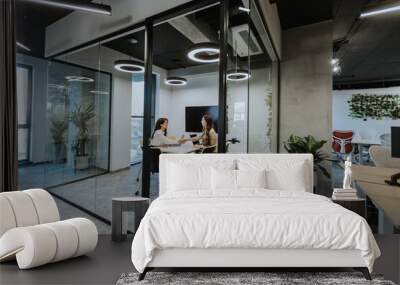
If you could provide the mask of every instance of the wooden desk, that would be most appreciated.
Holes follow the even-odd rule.
[[[369,197],[376,207],[382,209],[383,211],[393,224],[396,227],[400,227],[400,187],[396,186],[391,186],[385,183],[384,180],[388,180],[392,174],[400,172],[400,169],[383,168],[357,165],[353,165],[352,168],[353,177],[364,193]]]

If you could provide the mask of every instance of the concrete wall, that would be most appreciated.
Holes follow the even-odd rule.
[[[277,53],[279,58],[281,59],[282,57],[282,32],[280,22],[279,15],[276,3],[272,4],[268,1],[264,0],[256,0],[261,8],[264,18],[264,19],[267,24],[269,31],[271,34],[271,39],[274,44]]]
[[[387,118],[381,120],[377,120],[369,118],[365,121],[362,119],[351,118],[349,115],[350,111],[348,102],[351,98],[353,94],[383,95],[387,94],[396,95],[400,95],[400,87],[392,87],[388,88],[365,89],[349,90],[337,90],[333,91],[333,103],[332,107],[333,113],[333,130],[353,130],[356,136],[367,138],[375,138],[381,136],[379,135],[390,133],[390,126],[400,126],[400,120],[395,120]]]
[[[332,21],[328,21],[300,27],[287,30],[283,32],[283,56],[281,64],[281,77],[280,136],[281,151],[283,151],[283,141],[287,140],[291,133],[302,136],[308,135],[312,135],[318,139],[324,139],[328,141],[324,148],[325,153],[330,153],[330,145],[332,125],[332,78],[330,62],[332,55]]]
[[[89,41],[116,31],[142,21],[148,17],[190,1],[190,0],[105,0],[101,1],[95,1],[104,4],[112,5],[112,16],[76,11],[50,25],[46,29],[46,34],[45,55],[50,56],[74,47]]]

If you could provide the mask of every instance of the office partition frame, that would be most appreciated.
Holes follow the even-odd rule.
[[[227,66],[228,27],[229,21],[229,8],[230,0],[194,0],[150,17],[140,22],[116,31],[104,36],[99,37],[90,41],[51,56],[52,58],[86,48],[92,45],[104,43],[135,30],[145,29],[145,91],[143,133],[143,160],[142,183],[142,196],[146,197],[150,197],[150,163],[151,155],[149,146],[149,142],[151,135],[151,107],[153,103],[151,93],[154,89],[155,82],[151,79],[152,74],[153,56],[153,39],[154,27],[169,21],[177,17],[183,16],[212,6],[219,5],[220,17],[219,27],[221,32],[219,41],[220,51],[218,95],[218,103],[219,107],[218,118],[218,152],[222,153],[226,152],[226,102],[227,86],[226,82]],[[271,34],[266,23],[264,18],[263,21],[274,50],[274,57],[277,58],[278,66],[278,84],[277,145],[279,153],[279,120],[280,114],[279,107],[280,103],[279,60],[277,52],[271,37]],[[260,9],[259,4],[255,1],[257,9]]]

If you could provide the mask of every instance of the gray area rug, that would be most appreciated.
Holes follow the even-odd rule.
[[[154,284],[161,285],[166,284],[177,285],[192,284],[235,285],[257,284],[278,285],[316,284],[337,285],[359,285],[357,284],[396,285],[393,282],[385,280],[380,276],[373,275],[373,281],[366,280],[360,272],[320,272],[316,273],[308,272],[244,272],[148,272],[144,280],[138,282],[138,273],[133,273],[123,274],[115,285],[139,285]]]

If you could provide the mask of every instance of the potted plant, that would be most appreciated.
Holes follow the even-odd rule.
[[[54,151],[53,160],[54,163],[64,163],[66,158],[65,134],[68,128],[68,124],[69,120],[68,116],[63,116],[65,117],[61,119],[57,119],[54,115],[49,119],[50,125],[50,131],[52,138],[54,147],[53,150]]]
[[[326,141],[324,140],[316,140],[313,136],[309,135],[305,137],[302,137],[292,134],[286,142],[284,142],[284,146],[285,150],[289,153],[311,153],[314,158],[314,186],[318,185],[317,184],[317,170],[320,170],[322,174],[328,178],[331,177],[329,172],[327,170],[321,163],[325,160],[329,160],[327,155],[323,153],[320,149],[325,145]]]
[[[82,105],[76,107],[74,111],[72,111],[70,117],[73,124],[77,127],[78,131],[75,141],[72,147],[75,153],[75,168],[80,170],[89,168],[89,157],[86,152],[86,145],[89,139],[88,130],[89,132],[89,124],[91,119],[95,117],[94,106],[95,105],[91,104],[83,107]]]

